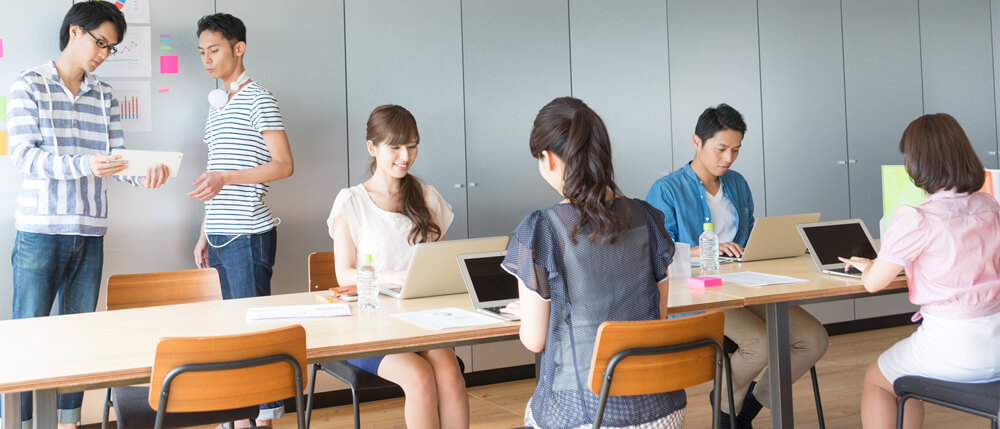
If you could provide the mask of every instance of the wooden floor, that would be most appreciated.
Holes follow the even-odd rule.
[[[883,351],[895,342],[909,335],[916,326],[907,326],[831,337],[829,350],[817,366],[827,428],[860,429],[860,393],[865,368]],[[472,428],[505,428],[521,426],[524,407],[534,388],[534,379],[469,388]],[[361,404],[362,426],[367,429],[403,428],[402,398]],[[926,405],[925,428],[989,428],[989,420],[933,405]],[[687,390],[688,402],[686,428],[709,428],[711,419],[708,395],[712,384],[707,383]],[[809,377],[805,376],[793,386],[795,410],[794,418],[797,428],[818,428]],[[353,426],[350,405],[316,410],[313,415],[312,428],[344,428]],[[276,429],[295,428],[295,415],[289,415],[274,424]],[[755,421],[757,428],[768,427],[770,416],[766,407]]]

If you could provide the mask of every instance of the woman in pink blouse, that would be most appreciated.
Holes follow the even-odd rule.
[[[890,347],[867,369],[862,394],[862,421],[865,428],[895,428],[897,401],[891,384],[900,376],[913,375],[956,382],[976,383],[1000,380],[1000,302],[1000,206],[991,195],[978,192],[984,182],[984,168],[962,128],[951,115],[940,113],[919,117],[904,130],[900,145],[906,169],[916,185],[931,194],[919,207],[902,206],[897,212],[883,238],[878,258],[873,261],[861,257],[841,258],[843,262],[864,272],[863,281],[867,291],[874,292],[884,289],[905,267],[911,302],[921,307],[914,319],[923,318],[923,323],[914,334]],[[921,401],[908,401],[904,413],[905,427],[921,427],[923,419],[923,406]]]

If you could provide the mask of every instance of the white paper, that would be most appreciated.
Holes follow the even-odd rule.
[[[104,0],[112,3],[120,9],[128,24],[140,23],[144,23],[148,24],[150,21],[149,4],[149,0]],[[74,0],[74,3],[78,3],[92,0]]]
[[[757,287],[777,284],[798,283],[805,282],[808,280],[785,276],[747,271],[742,272],[711,275],[725,281],[743,285]]]
[[[95,73],[100,77],[151,77],[151,29],[147,26],[129,26],[124,39],[116,47],[117,53],[108,57]]]
[[[152,100],[151,85],[149,81],[114,81],[108,83],[112,86],[114,95],[118,101],[120,111],[122,127],[125,132],[148,132],[152,130],[151,109],[150,104]]]
[[[475,326],[502,323],[499,319],[477,313],[457,308],[442,308],[415,312],[403,313],[396,313],[394,316],[429,329],[439,330],[451,328]]]
[[[326,317],[347,316],[351,315],[349,304],[339,303],[332,304],[322,304],[300,305],[248,308],[246,317],[247,321],[274,319],[297,318],[313,318]]]

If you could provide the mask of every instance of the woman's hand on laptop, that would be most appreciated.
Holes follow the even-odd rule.
[[[511,303],[504,307],[499,310],[501,313],[514,315],[519,317],[521,316],[520,301],[511,302]]]
[[[402,286],[405,280],[406,275],[407,271],[382,271],[377,273],[379,282],[383,284],[390,284]]]
[[[734,242],[728,242],[724,243],[719,243],[719,247],[720,255],[724,256],[733,257],[741,257],[744,250],[741,246]]]
[[[841,257],[837,257],[841,262],[845,263],[844,271],[846,272],[853,266],[859,271],[863,273],[867,271],[871,266],[873,262],[869,259],[855,256],[849,259]]]

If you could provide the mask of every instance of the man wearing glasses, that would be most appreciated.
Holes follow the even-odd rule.
[[[12,256],[14,319],[48,316],[57,297],[59,314],[94,312],[98,298],[103,266],[103,238],[107,229],[107,211],[106,178],[124,170],[128,162],[110,154],[111,149],[124,148],[119,106],[108,84],[100,81],[93,73],[114,51],[126,30],[125,17],[109,2],[83,2],[74,5],[65,16],[59,35],[61,53],[55,60],[20,73],[10,90],[7,107],[7,124],[11,159],[23,175],[22,189],[17,198],[15,215],[16,239]],[[58,395],[59,429],[77,428],[83,392]],[[142,177],[114,176],[118,180],[155,189],[165,182],[169,172],[163,165],[151,169]],[[32,400],[30,392],[22,395],[22,421],[32,420]]]

